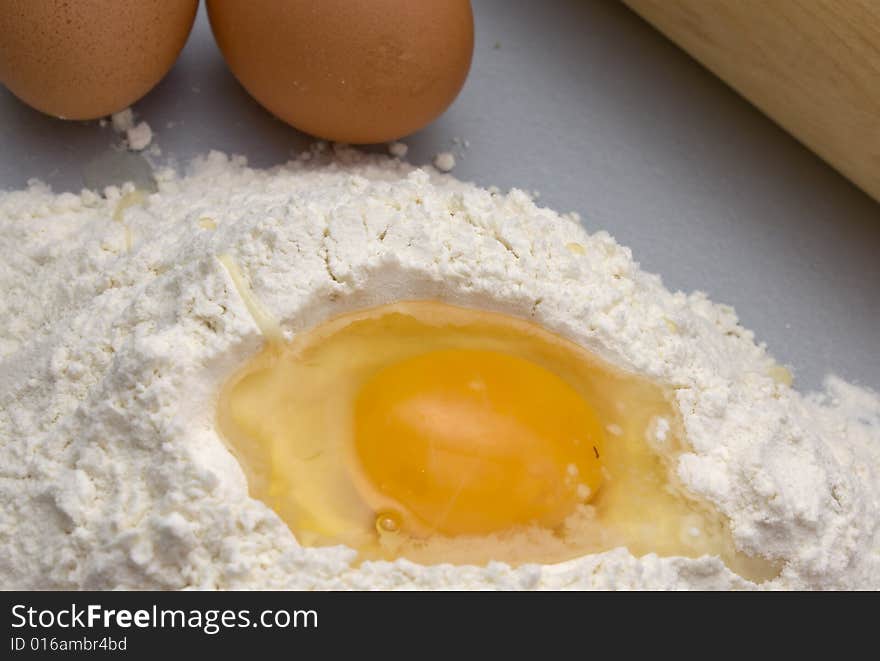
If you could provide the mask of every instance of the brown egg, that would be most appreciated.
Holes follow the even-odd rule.
[[[303,131],[328,140],[353,143],[366,143],[392,140],[414,132],[439,116],[455,98],[467,77],[473,49],[473,16],[468,0],[292,0],[280,3],[274,0],[206,0],[213,32],[232,72],[255,99],[275,115]]]
[[[8,0],[0,0],[0,81],[24,102],[45,113],[68,119],[93,119],[122,110],[140,98],[156,85],[172,66],[188,37],[198,6],[198,0]]]

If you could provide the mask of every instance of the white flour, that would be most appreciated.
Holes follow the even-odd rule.
[[[125,136],[126,147],[134,151],[141,151],[147,148],[153,140],[153,133],[150,125],[143,121],[136,124],[134,118],[134,114],[130,107],[112,115],[110,120],[115,131]]]
[[[456,165],[455,155],[447,151],[439,153],[433,158],[433,166],[442,172],[450,172]]]
[[[112,219],[123,191],[54,195],[42,185],[0,195],[0,472],[0,588],[88,588],[647,587],[748,588],[717,559],[633,558],[624,548],[554,566],[423,567],[408,562],[349,564],[355,553],[344,548],[304,549],[268,507],[248,497],[243,474],[214,431],[214,398],[225,377],[261,345],[261,335],[216,255],[232,254],[258,297],[291,334],[345,310],[407,298],[428,298],[503,311],[535,320],[620,364],[675,386],[693,453],[683,457],[677,470],[686,485],[709,499],[730,518],[735,540],[744,551],[777,559],[784,567],[773,588],[880,588],[880,397],[830,377],[825,394],[804,397],[771,377],[780,370],[728,307],[712,304],[703,294],[670,293],[605,232],[589,235],[576,220],[536,206],[525,193],[497,194],[382,157],[343,151],[334,160],[319,154],[274,170],[256,171],[217,152],[195,163],[185,179],[163,174],[159,192],[125,209],[122,222]]]

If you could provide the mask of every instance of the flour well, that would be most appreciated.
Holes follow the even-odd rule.
[[[676,473],[686,488],[712,502],[729,520],[734,541],[742,551],[777,562],[782,572],[762,588],[880,588],[880,397],[831,377],[823,393],[803,396],[785,384],[785,375],[727,306],[713,304],[702,294],[670,293],[605,232],[589,234],[575,218],[537,207],[525,193],[498,194],[384,157],[341,150],[315,153],[273,171],[250,170],[241,160],[214,153],[193,163],[185,177],[161,172],[158,192],[116,214],[129,189],[54,195],[42,184],[0,195],[0,431],[3,457],[0,493],[0,588],[352,588],[447,587],[754,588],[716,558],[636,558],[623,548],[554,565],[422,566],[406,561],[353,563],[355,552],[343,547],[303,549],[273,511],[249,497],[244,475],[214,430],[215,399],[225,378],[260,347],[264,338],[222,257],[230,257],[255,298],[280,324],[287,337],[345,311],[406,299],[431,299],[507,313],[537,322],[611,361],[674,388],[691,451],[680,457]]]

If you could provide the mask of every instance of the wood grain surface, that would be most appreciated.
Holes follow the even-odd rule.
[[[624,0],[625,3],[869,194],[880,201],[880,0]]]

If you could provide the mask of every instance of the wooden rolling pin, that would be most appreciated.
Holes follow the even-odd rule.
[[[880,0],[623,0],[629,6],[870,195],[880,202]]]

